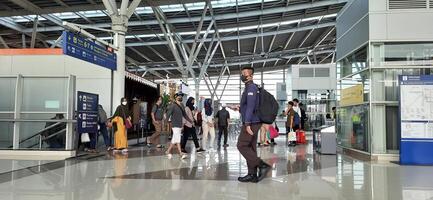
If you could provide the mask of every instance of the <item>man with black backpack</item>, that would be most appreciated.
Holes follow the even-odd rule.
[[[245,88],[242,95],[240,105],[240,109],[243,125],[238,140],[237,147],[240,152],[247,162],[248,169],[248,173],[246,176],[237,178],[241,182],[251,182],[256,183],[260,181],[265,178],[271,167],[257,156],[257,146],[256,144],[258,132],[261,126],[262,121],[259,117],[259,112],[256,111],[260,110],[260,98],[261,94],[259,94],[260,88],[254,84],[253,80],[253,76],[254,70],[252,67],[246,67],[242,69],[241,79],[245,84]]]

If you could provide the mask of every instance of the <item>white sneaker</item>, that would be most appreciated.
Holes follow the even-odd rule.
[[[184,153],[181,157],[181,159],[185,159],[189,157],[185,154]]]
[[[172,154],[167,154],[168,159],[171,159],[172,158]]]
[[[122,149],[122,152],[126,153],[127,151],[128,153],[128,149]]]

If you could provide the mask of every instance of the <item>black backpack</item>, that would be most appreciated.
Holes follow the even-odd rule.
[[[272,124],[275,120],[277,116],[279,108],[278,102],[276,101],[275,97],[263,88],[259,86],[257,86],[258,88],[258,92],[259,104],[256,104],[256,107],[255,112],[261,121],[263,123],[268,124]]]

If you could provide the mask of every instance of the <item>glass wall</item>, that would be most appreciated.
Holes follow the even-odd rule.
[[[13,132],[13,123],[6,120],[12,120],[14,117],[15,99],[16,81],[16,77],[5,77],[0,79],[0,118],[7,119],[4,121],[0,121],[0,148],[12,148]]]
[[[14,77],[0,77],[0,149],[15,149],[62,150],[71,150],[73,142],[72,140],[73,124],[73,114],[75,91],[75,77],[34,77],[16,76]]]
[[[373,154],[379,154],[398,153],[400,140],[398,115],[399,117],[399,90],[398,79],[399,75],[425,75],[432,74],[433,56],[433,43],[380,43],[376,42],[357,50],[352,54],[338,61],[337,67],[337,71],[340,75],[338,85],[338,94],[341,94],[341,90],[359,84],[363,84],[364,90],[363,94],[364,102],[362,105],[339,106],[337,113],[337,123],[338,141],[341,146],[359,150]],[[360,123],[356,122],[360,119]]]
[[[346,98],[341,96],[342,92],[341,91],[352,87],[361,85],[362,91],[361,98],[358,98],[357,102],[344,105],[339,101],[337,108],[337,125],[336,123],[338,144],[344,147],[359,150],[366,152],[370,152],[369,143],[369,118],[370,112],[368,104],[370,97],[370,74],[367,68],[367,47],[365,46],[338,62],[337,67],[337,72],[342,72],[338,81],[337,93],[340,94],[338,98]]]

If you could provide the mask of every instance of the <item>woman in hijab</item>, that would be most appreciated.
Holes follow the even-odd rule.
[[[213,112],[212,104],[211,99],[206,99],[204,103],[204,107],[202,110],[202,115],[203,125],[202,123],[203,131],[203,136],[202,147],[205,151],[206,149],[208,140],[208,136],[210,133],[210,143],[209,148],[212,149],[213,149],[214,142],[215,138],[215,132]]]
[[[183,153],[187,153],[185,148],[189,137],[192,136],[196,149],[197,153],[205,151],[204,150],[200,148],[200,147],[197,136],[194,122],[197,121],[194,119],[195,113],[194,108],[195,100],[193,97],[189,97],[186,103],[186,109],[185,107],[186,117],[190,119],[188,120],[183,120],[185,121],[184,126],[184,133],[182,139],[181,145],[182,151]]]
[[[128,145],[127,134],[127,127],[132,125],[131,120],[130,113],[127,106],[127,102],[126,98],[122,98],[121,101],[121,105],[118,106],[113,116],[112,115],[111,125],[113,126],[114,130],[114,151],[122,151],[122,153],[126,153],[128,151],[127,149]]]

